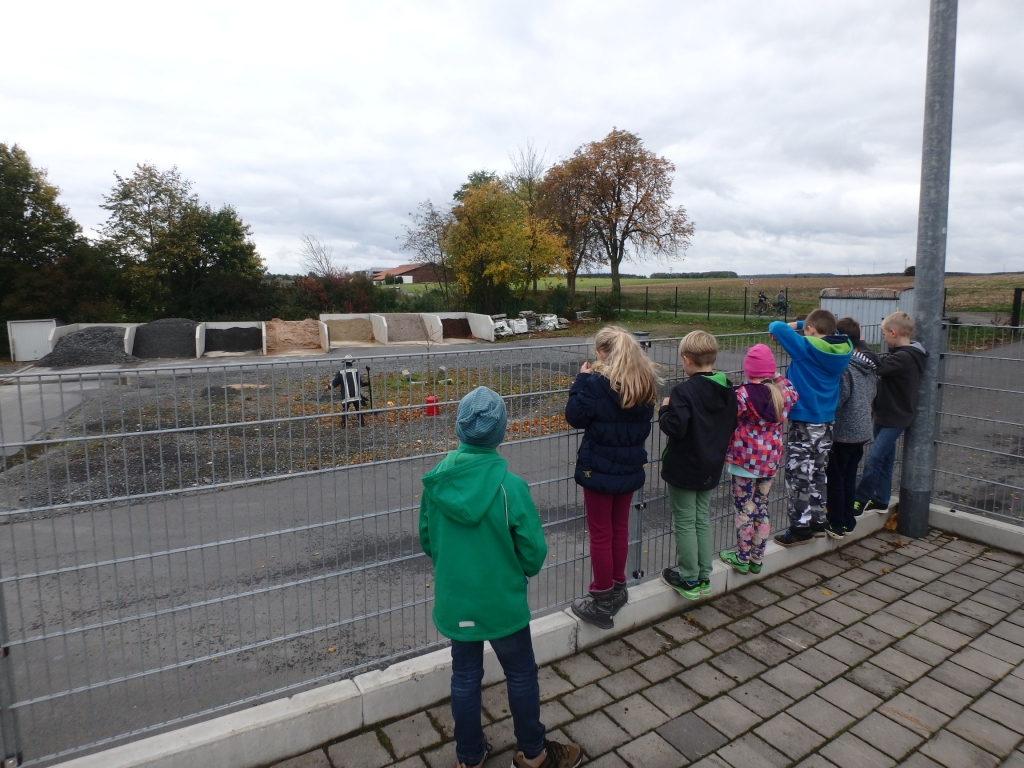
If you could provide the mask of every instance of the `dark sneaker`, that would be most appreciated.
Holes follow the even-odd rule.
[[[601,629],[612,629],[614,625],[612,618],[613,590],[609,589],[602,592],[591,592],[589,597],[584,598],[574,601],[571,606],[573,613],[582,620]]]
[[[557,741],[545,740],[545,752],[539,757],[543,758],[539,763],[535,760],[527,761],[524,754],[519,750],[513,754],[512,768],[578,768],[583,760],[582,750],[577,744],[570,742],[564,744]]]
[[[662,573],[662,577],[663,581],[682,595],[687,598],[693,600],[698,599],[701,595],[701,590],[699,582],[695,581],[686,581],[679,576],[678,572],[670,568],[665,568]]]
[[[751,560],[749,563],[749,573],[754,574],[760,574],[762,567],[762,563]]]
[[[824,538],[826,535],[827,522],[826,524],[818,525],[812,524],[810,527],[810,531],[812,535],[816,538]]]
[[[628,590],[625,583],[613,583],[613,595],[611,615],[613,616],[618,613],[620,609],[628,603]]]
[[[829,538],[840,540],[844,538],[846,532],[844,526],[834,526],[829,523],[826,527],[825,532]]]
[[[721,560],[730,566],[739,573],[744,574],[749,573],[749,561],[741,560],[735,551],[721,551],[720,556]]]
[[[784,547],[791,547],[810,543],[814,539],[814,535],[809,530],[802,532],[795,532],[792,528],[783,533],[777,535],[773,538],[778,544]]]
[[[854,504],[854,517],[861,517],[864,511],[863,506],[864,506],[861,502],[857,501]]]
[[[493,748],[490,743],[485,742],[485,754],[478,764],[472,765],[472,766],[457,760],[456,768],[481,768],[488,758]]]
[[[870,500],[864,505],[863,510],[865,512],[869,512],[873,511],[883,515],[888,512],[888,504],[872,500]]]

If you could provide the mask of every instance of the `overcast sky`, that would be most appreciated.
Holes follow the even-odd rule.
[[[508,170],[508,154],[530,139],[554,161],[617,127],[629,130],[676,164],[675,196],[697,224],[693,245],[675,271],[733,269],[741,273],[799,271],[863,272],[900,270],[914,259],[928,15],[927,0],[631,2],[234,2],[13,2],[4,7],[0,70],[0,141],[20,144],[63,191],[63,200],[88,231],[102,224],[101,195],[140,161],[179,167],[205,202],[234,204],[249,225],[271,272],[298,272],[299,237],[309,232],[333,244],[340,263],[356,269],[408,261],[397,246],[409,213],[421,199],[445,201],[473,169]],[[977,271],[1024,270],[1024,8],[1019,0],[960,0],[948,269]],[[666,270],[668,264],[646,263],[630,270]]]

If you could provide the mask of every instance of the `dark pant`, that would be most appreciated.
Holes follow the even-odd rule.
[[[529,760],[537,757],[544,749],[546,731],[540,719],[538,671],[532,645],[530,626],[525,627],[512,635],[490,642],[506,676],[509,707],[512,716],[518,747]],[[485,757],[485,743],[481,720],[481,684],[483,676],[483,641],[467,642],[452,640],[451,708],[455,724],[454,733],[457,761],[470,766],[478,764]]]
[[[864,443],[851,443],[833,442],[829,456],[827,471],[827,518],[832,527],[837,529],[841,527],[852,531],[855,527],[854,504],[856,497],[856,485],[858,466],[863,455]]]
[[[615,582],[626,583],[625,566],[628,554],[629,538],[629,513],[633,494],[603,494],[583,488],[587,523],[589,531],[591,561],[594,578],[589,587],[590,591],[604,591],[612,588]]]
[[[873,428],[874,439],[865,462],[861,479],[856,492],[856,500],[864,504],[870,500],[887,506],[890,500],[896,448],[899,437],[904,433],[904,428],[882,426],[875,424]]]

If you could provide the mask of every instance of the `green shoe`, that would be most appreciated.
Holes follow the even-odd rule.
[[[670,568],[665,568],[662,573],[663,581],[678,592],[682,596],[692,600],[700,599],[701,593],[701,586],[699,582],[694,581],[692,582],[684,580],[679,576],[678,572]]]
[[[762,569],[762,564],[753,561],[749,561],[749,573],[754,574],[759,574]]]
[[[721,560],[730,566],[739,573],[745,574],[749,572],[749,562],[741,560],[736,552],[727,550],[720,552],[720,556]]]
[[[710,595],[711,593],[711,586],[709,580],[699,581],[700,594],[703,596]]]

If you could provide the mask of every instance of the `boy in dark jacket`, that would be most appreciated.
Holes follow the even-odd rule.
[[[919,397],[920,379],[928,354],[920,342],[910,341],[914,330],[914,320],[906,312],[894,312],[882,321],[883,338],[891,351],[882,357],[877,368],[879,379],[876,393],[872,407],[874,440],[870,449],[858,487],[855,514],[875,510],[883,514],[888,511],[897,441],[905,429],[911,425]]]
[[[506,675],[509,702],[518,748],[512,760],[516,768],[575,768],[582,760],[579,746],[548,741],[540,716],[538,673],[531,641],[527,581],[541,570],[547,551],[541,523],[526,483],[508,470],[506,461],[494,450],[504,438],[507,416],[501,396],[481,386],[464,397],[458,406],[456,431],[461,444],[424,477],[419,519],[419,533],[422,549],[433,562],[435,589],[434,622],[439,632],[452,640],[451,707],[455,725],[456,754],[459,768],[482,765],[488,753],[481,724],[481,689],[484,641],[489,641]]]
[[[713,540],[708,512],[711,496],[721,477],[729,444],[737,422],[737,406],[735,393],[724,374],[713,370],[718,349],[715,337],[703,331],[693,331],[680,341],[679,352],[687,378],[674,387],[669,397],[664,400],[659,415],[659,426],[669,441],[662,457],[661,475],[666,484],[672,511],[677,554],[678,572],[666,567],[662,574],[663,580],[686,598],[695,599],[710,592],[710,576],[712,568]]]
[[[817,309],[809,313],[805,321],[788,324],[779,321],[771,322],[768,330],[790,356],[787,376],[799,394],[799,400],[791,412],[787,444],[786,482],[787,504],[790,526],[786,532],[775,536],[775,541],[785,547],[807,543],[815,536],[824,536],[826,528],[825,503],[827,498],[826,475],[829,453],[833,439],[833,423],[840,390],[840,378],[852,355],[853,345],[847,337],[837,333],[835,316],[827,310]]]
[[[857,472],[865,444],[872,437],[871,403],[875,395],[877,358],[862,340],[860,325],[852,318],[846,317],[837,321],[837,330],[850,338],[855,348],[847,369],[843,372],[840,383],[840,393],[835,415],[832,447],[829,454],[827,470],[827,490],[828,496],[826,533],[832,538],[841,539],[856,526],[854,511]]]

